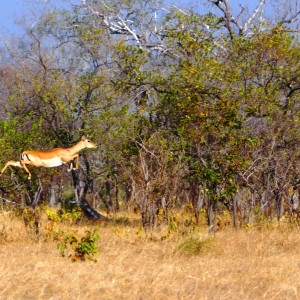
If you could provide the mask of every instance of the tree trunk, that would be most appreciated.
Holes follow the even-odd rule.
[[[237,210],[238,212],[237,207],[237,195],[234,195],[232,199],[233,205],[233,220],[235,229],[238,229],[239,225],[238,223]]]
[[[282,216],[283,210],[283,199],[282,195],[278,192],[276,192],[275,198],[275,202],[276,212],[277,219],[279,222]]]
[[[217,200],[213,199],[208,199],[207,216],[207,222],[209,229],[208,228],[209,233],[211,233],[215,232],[216,228],[217,214]]]
[[[53,177],[51,181],[50,192],[49,203],[50,207],[54,207],[56,204],[56,198],[55,187],[53,179]]]
[[[88,219],[93,220],[99,219],[102,220],[107,221],[108,219],[92,208],[86,199],[87,192],[91,181],[89,180],[83,181],[78,175],[79,170],[71,170],[73,182],[75,197],[77,205],[79,205],[85,215]]]
[[[150,200],[148,196],[144,195],[146,196],[142,197],[145,200],[141,203],[140,207],[142,222],[143,228],[146,230],[155,230],[157,226],[157,214],[158,210],[157,203],[154,201]]]

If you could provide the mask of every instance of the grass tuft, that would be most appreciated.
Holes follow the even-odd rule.
[[[193,256],[198,255],[203,255],[216,251],[217,247],[217,242],[216,238],[212,236],[202,237],[189,236],[179,243],[178,248],[178,253],[184,255],[191,255]]]

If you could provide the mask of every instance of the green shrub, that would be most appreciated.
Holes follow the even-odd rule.
[[[93,231],[85,230],[85,235],[81,237],[75,232],[68,234],[64,232],[61,232],[61,237],[58,242],[57,246],[60,252],[61,256],[65,257],[68,256],[73,262],[78,261],[84,261],[87,259],[97,262],[94,256],[98,251],[98,248],[96,244],[99,238],[98,232],[94,229]]]
[[[70,210],[62,210],[62,209],[57,211],[47,210],[46,211],[47,216],[49,221],[56,222],[66,222],[70,224],[76,223],[78,219],[82,216],[82,212],[80,208],[79,207],[75,207]]]

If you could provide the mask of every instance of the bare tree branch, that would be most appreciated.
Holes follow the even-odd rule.
[[[209,0],[209,1],[220,9],[224,15],[223,17],[225,24],[225,26],[228,30],[231,38],[232,38],[237,35],[234,29],[233,24],[237,27],[238,31],[238,35],[242,36],[243,35],[247,34],[248,31],[253,21],[257,16],[259,12],[265,3],[265,0],[259,0],[259,2],[257,6],[251,15],[245,23],[246,24],[242,25],[239,23],[239,19],[244,10],[243,6],[241,11],[236,18],[232,15],[232,12],[230,7],[229,0]]]
[[[134,15],[138,15],[139,11],[134,9],[129,10],[126,15],[122,17],[120,12],[114,11],[110,8],[103,2],[103,12],[93,7],[88,1],[84,1],[81,6],[86,10],[87,16],[92,15],[96,16],[102,20],[105,27],[109,30],[111,34],[126,35],[131,36],[136,43],[139,48],[147,51],[151,51],[155,50],[171,56],[172,57],[177,57],[179,56],[172,52],[170,48],[166,47],[163,41],[164,36],[159,33],[156,22],[151,26],[151,21],[152,19],[157,20],[157,10],[154,10],[153,15],[149,23],[149,28],[143,32],[138,32],[138,27],[134,27],[137,25],[134,19]],[[173,5],[166,5],[173,10],[179,11],[184,14],[184,12]],[[171,13],[171,12],[168,8],[168,12]]]
[[[230,5],[228,0],[209,0],[210,2],[214,4],[222,11],[224,15],[224,19],[225,25],[229,32],[231,38],[232,38],[237,35],[236,34],[232,25],[232,23],[233,23],[238,26],[237,21],[236,23],[234,19],[232,16]]]
[[[282,24],[290,24],[297,21],[298,20],[299,20],[300,10],[298,11],[289,18],[287,18],[287,16],[284,17],[281,23]]]
[[[241,34],[245,34],[247,32],[248,28],[251,24],[261,9],[264,4],[265,6],[265,0],[260,0],[257,6],[250,17],[249,18],[244,25],[242,30]]]

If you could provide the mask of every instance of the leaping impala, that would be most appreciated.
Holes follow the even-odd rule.
[[[28,179],[31,179],[31,174],[26,165],[31,165],[37,167],[56,167],[64,164],[75,159],[76,159],[76,164],[75,169],[78,169],[79,163],[79,156],[78,152],[85,148],[96,148],[97,146],[91,140],[87,139],[84,134],[81,139],[78,143],[73,146],[69,148],[57,148],[46,150],[35,150],[25,151],[22,153],[19,161],[8,161],[2,170],[0,176],[2,175],[8,166],[12,166],[17,167],[24,168],[27,173],[29,174]],[[69,170],[73,169],[73,163],[72,161]]]

